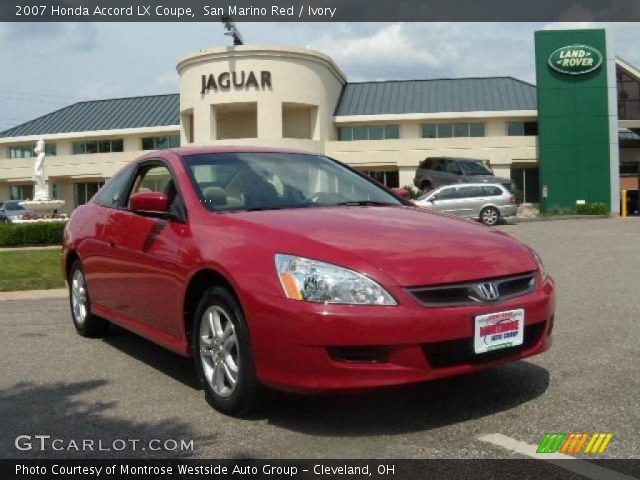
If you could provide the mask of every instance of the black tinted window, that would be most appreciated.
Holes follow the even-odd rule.
[[[448,160],[447,163],[447,171],[450,173],[458,175],[462,175],[462,172],[459,165],[458,164],[455,160]]]
[[[124,189],[127,187],[130,176],[133,167],[129,166],[114,176],[96,195],[94,201],[97,204],[110,207],[116,206],[124,193]]]
[[[495,186],[483,186],[482,189],[484,193],[485,196],[498,196],[502,195],[502,191],[499,187]]]
[[[469,187],[460,187],[459,190],[459,198],[466,198],[479,197],[483,196],[483,192],[481,187],[471,186]]]

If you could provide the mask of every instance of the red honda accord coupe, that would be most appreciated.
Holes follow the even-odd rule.
[[[196,368],[210,402],[223,413],[240,415],[252,409],[263,386],[298,392],[323,392],[357,390],[436,379],[514,361],[543,352],[550,347],[555,305],[554,284],[534,251],[500,231],[415,206],[397,193],[336,161],[320,155],[272,149],[226,148],[182,148],[150,153],[123,167],[88,203],[76,209],[65,229],[62,264],[69,285],[71,313],[76,330],[83,336],[101,336],[112,322],[194,360]]]

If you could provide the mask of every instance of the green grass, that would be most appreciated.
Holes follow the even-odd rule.
[[[0,252],[0,291],[7,291],[28,290],[61,288],[65,286],[60,264],[60,250],[56,249],[32,250]]]

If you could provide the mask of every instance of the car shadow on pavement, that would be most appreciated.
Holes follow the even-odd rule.
[[[90,381],[43,383],[22,382],[0,391],[0,417],[2,421],[2,434],[0,438],[0,458],[169,458],[188,457],[196,454],[195,450],[184,449],[152,451],[144,445],[157,449],[157,443],[148,444],[152,440],[193,440],[195,446],[212,445],[216,442],[215,436],[207,437],[197,436],[189,424],[177,418],[169,418],[147,422],[114,416],[115,402],[101,402],[101,390],[109,385],[108,381],[100,379]],[[41,442],[35,435],[49,435],[51,439],[43,440],[46,449],[41,450]],[[84,439],[93,440],[92,449],[82,448]],[[127,448],[120,450],[122,443],[113,443],[117,440],[125,440]],[[135,450],[131,449],[131,440],[140,440]],[[16,447],[16,438],[21,435],[29,436],[17,441],[22,449]],[[80,449],[69,447],[71,441],[76,442]],[[62,439],[54,445],[50,442],[55,439]],[[103,444],[99,450],[99,439]]]
[[[390,435],[429,430],[475,419],[510,410],[542,395],[549,387],[549,372],[540,366],[524,361],[471,374],[413,385],[347,395],[304,396],[276,393],[263,415],[269,423],[279,427],[308,434],[340,437],[346,436]]]
[[[140,361],[191,388],[201,390],[201,387],[192,361],[181,356],[135,334],[112,324],[107,335],[103,339],[104,342],[122,352]]]

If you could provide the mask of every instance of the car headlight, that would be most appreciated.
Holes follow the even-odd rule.
[[[544,266],[541,258],[532,248],[531,251],[538,265],[541,275],[543,279],[544,280],[548,275],[544,268]]]
[[[287,298],[310,302],[341,304],[379,305],[398,305],[387,291],[375,282],[364,275],[348,269],[331,264],[307,258],[283,254],[275,254],[276,269],[281,284]]]

